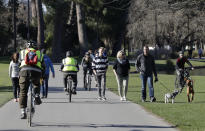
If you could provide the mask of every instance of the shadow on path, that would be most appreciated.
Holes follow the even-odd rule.
[[[157,128],[161,129],[176,128],[176,126],[160,126],[144,125],[137,125],[121,124],[85,124],[87,123],[83,124],[79,124],[65,123],[34,123],[34,126],[45,127],[63,127],[68,128],[72,127],[79,128],[111,128],[109,127],[116,128],[153,128],[157,129]]]

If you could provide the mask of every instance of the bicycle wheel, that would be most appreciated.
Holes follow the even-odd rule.
[[[33,103],[32,89],[32,85],[29,86],[28,100],[27,114],[28,119],[28,123],[31,128],[32,125],[32,111],[33,105],[32,101]]]
[[[68,88],[69,92],[69,102],[71,102],[72,92],[72,81],[71,80],[67,81],[69,82],[69,90]]]
[[[91,88],[91,77],[92,76],[88,75],[88,89],[90,92]]]
[[[88,76],[86,74],[85,81],[85,88],[84,86],[85,89],[88,88],[87,80]]]

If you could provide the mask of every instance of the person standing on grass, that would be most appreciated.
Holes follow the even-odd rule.
[[[135,63],[137,71],[140,72],[140,76],[142,84],[142,102],[145,102],[146,100],[146,85],[148,81],[149,92],[150,100],[150,102],[155,102],[156,100],[156,98],[154,96],[153,77],[153,72],[155,77],[155,82],[158,81],[157,73],[155,67],[155,63],[154,58],[153,56],[149,54],[149,48],[148,46],[144,46],[143,49],[143,53],[138,56],[137,58],[136,65]]]
[[[51,59],[46,55],[46,50],[44,49],[43,48],[41,52],[44,54],[44,58],[45,68],[46,66],[45,71],[43,75],[43,79],[41,87],[42,93],[42,98],[47,98],[48,94],[48,85],[49,75],[50,69],[52,73],[52,77],[55,78],[55,73]]]
[[[98,89],[98,96],[99,94],[98,100],[106,100],[105,94],[106,86],[106,73],[108,66],[108,61],[107,57],[103,56],[104,50],[103,46],[102,48],[101,46],[98,51],[98,55],[96,55],[96,57],[94,59],[92,63],[93,73],[96,75],[98,84],[97,83]],[[102,93],[104,94],[101,94],[101,89],[102,91],[101,86],[103,89]]]
[[[126,96],[128,88],[128,82],[129,78],[130,66],[129,60],[127,59],[124,51],[118,51],[117,55],[117,59],[114,64],[113,67],[113,71],[116,77],[116,78],[118,85],[118,90],[121,102],[122,101],[126,101]]]
[[[12,59],[9,66],[9,75],[12,81],[13,91],[14,98],[14,102],[18,102],[19,98],[20,89],[19,82],[19,63],[18,61],[19,55],[18,53],[14,53],[11,58]]]
[[[198,51],[199,59],[201,59],[203,52],[201,48],[199,48]]]

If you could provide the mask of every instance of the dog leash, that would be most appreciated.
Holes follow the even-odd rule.
[[[172,91],[165,86],[161,81],[157,81],[161,84],[160,85],[164,87],[167,91],[172,92]]]

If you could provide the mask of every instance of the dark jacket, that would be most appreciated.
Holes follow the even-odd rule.
[[[154,57],[152,55],[148,54],[148,56],[145,56],[143,53],[137,57],[137,60],[135,64],[137,71],[140,72],[145,75],[149,76],[153,74],[153,72],[156,78],[157,76],[155,65]]]
[[[81,64],[83,68],[83,70],[88,70],[92,69],[92,59],[90,57],[88,61],[85,60],[85,57],[83,57]]]
[[[178,70],[179,69],[184,69],[184,66],[186,62],[189,66],[194,67],[192,65],[186,57],[181,57],[183,58],[178,58],[176,62],[176,67],[174,67]]]
[[[130,69],[130,64],[128,59],[122,60],[122,61],[118,59],[114,62],[113,69],[115,70],[117,74],[117,75],[125,77],[126,76],[128,76],[128,72]]]

